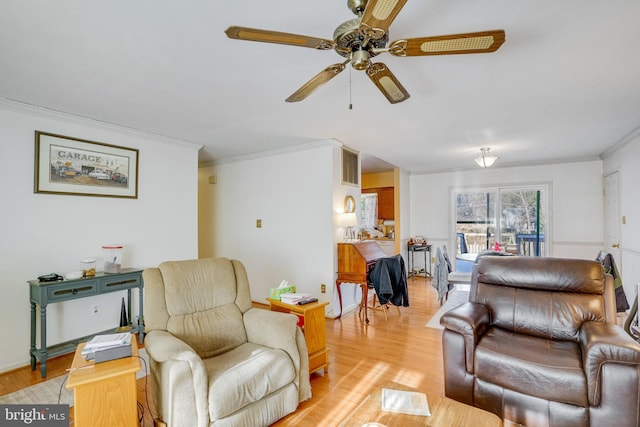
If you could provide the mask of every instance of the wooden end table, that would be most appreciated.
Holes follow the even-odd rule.
[[[125,426],[138,427],[136,373],[141,367],[138,348],[134,335],[131,339],[132,351],[132,356],[96,364],[92,361],[87,361],[81,353],[86,343],[80,344],[75,353],[66,387],[74,390],[74,421],[76,427]]]
[[[464,404],[442,396],[427,396],[431,416],[410,415],[386,412],[381,409],[382,388],[409,391],[419,391],[413,388],[391,381],[387,381],[380,386],[355,409],[348,418],[343,421],[340,427],[361,427],[367,423],[378,423],[384,426],[393,427],[426,426],[453,427],[465,426],[484,427],[502,427],[502,420],[494,414],[475,407]]]
[[[270,310],[294,314],[302,318],[302,328],[307,346],[309,362],[309,373],[312,373],[327,368],[329,364],[329,351],[326,346],[325,307],[329,302],[316,302],[303,305],[297,305],[287,304],[275,299],[266,298],[270,305]]]

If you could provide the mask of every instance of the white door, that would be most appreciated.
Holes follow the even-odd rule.
[[[604,213],[605,227],[605,245],[604,250],[612,254],[620,272],[622,270],[620,252],[620,223],[619,190],[619,176],[618,171],[615,171],[604,176],[604,195],[605,209]]]

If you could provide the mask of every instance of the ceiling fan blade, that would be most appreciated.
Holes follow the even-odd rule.
[[[404,101],[410,97],[410,95],[385,64],[381,63],[373,63],[367,68],[366,72],[369,77],[378,88],[392,104],[398,103]]]
[[[243,27],[235,26],[230,26],[225,32],[229,38],[242,40],[281,44],[297,46],[313,48],[323,50],[333,49],[335,46],[335,42],[330,40],[295,34]]]
[[[427,37],[398,40],[390,43],[388,50],[392,55],[399,56],[416,56],[439,55],[481,53],[488,53],[496,51],[505,41],[505,34],[504,30],[492,30],[492,31],[458,34],[442,36]]]
[[[361,19],[360,30],[364,35],[372,39],[378,39],[384,36],[391,24],[405,4],[407,0],[369,0],[366,6]]]
[[[286,99],[286,102],[298,102],[304,100],[316,90],[344,70],[346,65],[351,60],[348,60],[343,63],[333,64],[323,70],[311,79]]]

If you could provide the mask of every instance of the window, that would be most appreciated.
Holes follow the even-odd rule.
[[[545,231],[547,227],[547,199],[548,189],[546,185],[541,186],[505,187],[465,190],[453,190],[455,235],[463,236],[468,251],[472,253],[479,253],[483,251],[496,249],[496,243],[501,250],[521,255],[536,256],[546,256],[545,237]],[[457,239],[458,253],[461,248],[461,239]]]
[[[377,223],[378,216],[377,201],[378,198],[377,193],[361,193],[361,219],[360,223],[362,226],[362,228],[370,232],[373,231]]]
[[[343,147],[342,150],[342,183],[344,184],[359,185],[359,169],[358,154],[355,152],[350,150]]]

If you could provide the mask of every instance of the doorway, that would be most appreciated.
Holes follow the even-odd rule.
[[[453,235],[459,236],[456,240],[457,254],[465,250],[471,253],[479,253],[489,250],[498,250],[526,256],[545,256],[547,251],[545,242],[548,238],[548,231],[547,198],[548,190],[546,185],[539,186],[497,187],[474,189],[453,189],[453,199],[454,226]]]

